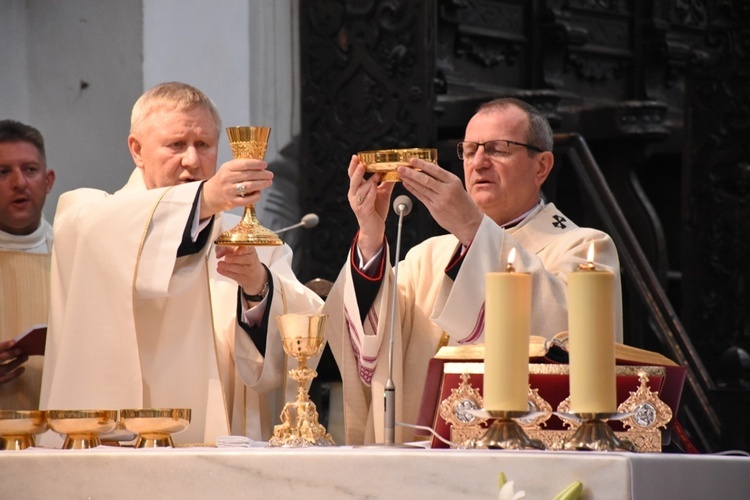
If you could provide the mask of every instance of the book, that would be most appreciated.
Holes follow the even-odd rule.
[[[25,354],[30,356],[35,355],[43,356],[45,352],[46,339],[47,329],[47,325],[35,325],[30,328],[13,339],[16,341],[14,348],[20,349]]]
[[[557,334],[551,339],[539,336],[530,335],[529,350],[529,362],[534,363],[568,363],[568,352],[567,348],[568,332],[564,331]],[[679,366],[675,362],[660,353],[615,342],[615,351],[616,365]],[[462,346],[445,346],[440,349],[434,358],[446,360],[484,360],[484,344],[474,344]]]

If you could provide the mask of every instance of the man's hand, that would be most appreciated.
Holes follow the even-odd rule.
[[[249,295],[257,295],[261,293],[267,280],[269,279],[265,268],[262,264],[254,247],[249,245],[235,246],[222,246],[215,246],[216,258],[221,259],[218,263],[217,269],[218,273],[235,281],[240,285],[245,293]]]
[[[229,210],[236,207],[252,205],[259,201],[262,189],[266,189],[272,185],[273,173],[267,170],[267,162],[251,159],[234,159],[223,164],[213,177],[207,180],[203,187],[200,209],[200,220],[205,219],[220,212]]]
[[[369,260],[378,252],[382,245],[385,231],[385,220],[388,213],[391,195],[395,185],[390,182],[380,182],[380,176],[376,174],[367,179],[364,178],[366,172],[365,168],[356,155],[353,155],[348,168],[348,174],[350,178],[350,185],[348,193],[349,203],[357,219],[360,229],[358,241],[358,245],[365,262]]]
[[[13,380],[21,375],[26,369],[21,365],[28,360],[28,356],[23,354],[21,350],[12,348],[15,344],[15,340],[8,340],[0,342],[0,385]]]
[[[404,187],[425,205],[435,220],[439,225],[458,238],[463,245],[469,246],[482,222],[483,214],[466,191],[461,181],[458,177],[435,164],[416,158],[411,160],[412,168],[402,166],[397,169]]]

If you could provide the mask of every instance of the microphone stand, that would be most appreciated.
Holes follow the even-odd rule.
[[[385,385],[384,394],[385,422],[384,430],[385,442],[386,446],[395,444],[395,385],[393,379],[393,362],[395,343],[394,333],[396,316],[396,305],[398,276],[402,228],[405,208],[405,204],[399,204],[396,208],[399,215],[397,234],[393,283],[393,287],[391,296],[390,313],[389,349],[388,364],[388,377]]]

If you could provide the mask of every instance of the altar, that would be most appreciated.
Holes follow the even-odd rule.
[[[497,499],[499,490],[498,479],[501,472],[531,499],[550,499],[575,480],[583,483],[583,499],[746,499],[750,490],[750,456],[685,455],[646,453],[427,449],[327,447],[311,448],[217,448],[200,447],[139,449],[101,446],[89,450],[30,449],[0,452],[0,477],[3,487],[2,498],[121,499],[145,498],[216,499],[280,498],[341,499],[453,498],[458,499]]]

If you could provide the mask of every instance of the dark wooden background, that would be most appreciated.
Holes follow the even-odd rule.
[[[748,409],[750,320],[750,3],[746,0],[436,0],[303,0],[301,11],[302,126],[301,148],[302,208],[320,215],[320,225],[306,233],[301,279],[336,279],[357,228],[346,198],[348,160],[357,151],[381,148],[438,147],[440,165],[462,176],[462,166],[455,154],[455,143],[463,138],[464,125],[479,103],[500,96],[517,96],[538,106],[547,114],[556,133],[577,133],[584,137],[651,265],[712,378],[712,403],[723,418],[720,434],[703,441],[703,451],[750,448]],[[545,194],[580,225],[601,226],[564,163],[560,162],[545,187]],[[626,343],[656,350],[664,350],[632,288],[626,288]],[[404,222],[403,251],[441,230],[417,202]],[[686,426],[689,436],[700,442],[701,421]],[[396,214],[390,214],[387,233],[394,247]]]

